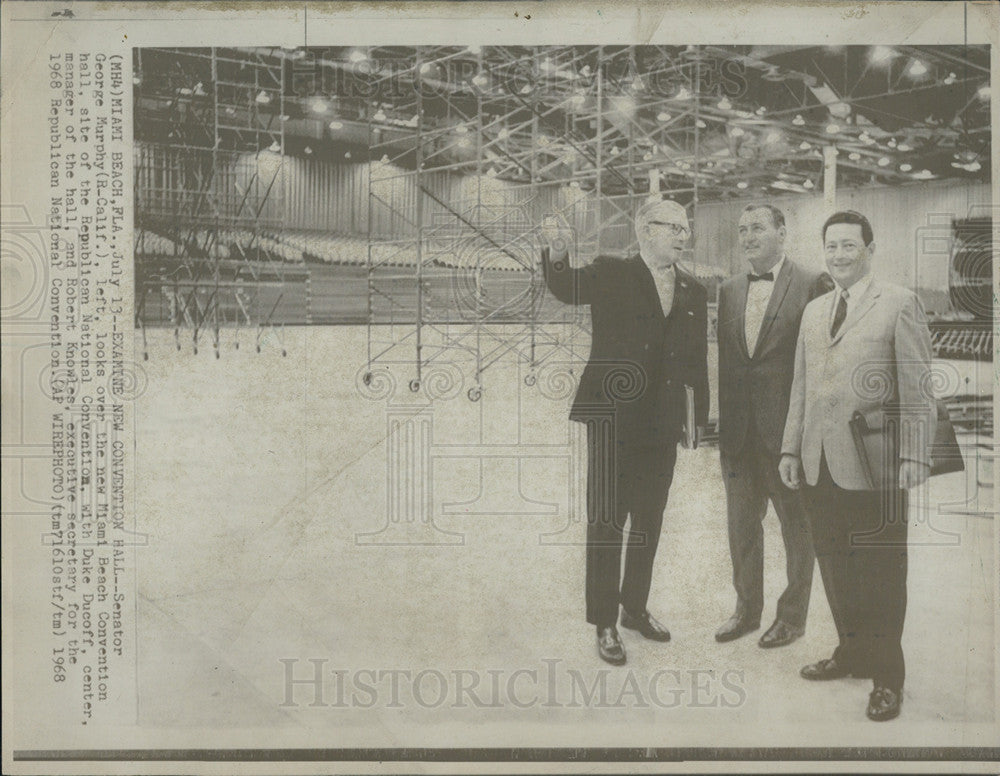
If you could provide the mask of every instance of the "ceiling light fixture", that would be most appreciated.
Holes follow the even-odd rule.
[[[927,66],[922,62],[918,60],[914,60],[908,70],[908,74],[912,77],[919,77],[925,75],[928,71]]]
[[[869,53],[870,62],[877,64],[885,63],[891,60],[896,54],[894,50],[885,46],[874,46]]]
[[[740,190],[748,188],[749,184],[745,181],[740,181],[736,184],[738,189],[742,189]]]
[[[798,126],[802,126],[806,123],[804,119],[801,114],[797,114],[792,121],[793,125]]]
[[[878,166],[883,167],[888,166],[891,162],[891,158],[883,156],[877,162]]]

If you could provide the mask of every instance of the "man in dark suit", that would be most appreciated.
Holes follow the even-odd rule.
[[[906,604],[908,489],[922,483],[930,473],[929,454],[934,406],[930,385],[931,339],[920,300],[908,289],[872,278],[871,269],[875,246],[871,223],[857,211],[841,211],[828,218],[822,232],[828,269],[836,284],[835,289],[811,302],[804,311],[797,343],[795,367],[779,472],[786,485],[798,489],[804,473],[803,493],[816,555],[840,641],[832,657],[804,667],[800,675],[809,680],[831,680],[850,675],[873,679],[866,716],[879,722],[899,715],[906,668],[901,643]],[[896,407],[898,457],[869,462],[879,472],[873,483],[856,446],[849,425],[855,411],[872,418],[874,425],[890,406]]]
[[[785,548],[787,585],[777,604],[776,619],[758,642],[764,649],[789,644],[804,633],[815,560],[800,494],[784,486],[778,475],[781,441],[788,404],[800,318],[807,302],[829,289],[820,273],[808,272],[783,254],[786,230],[783,212],[770,204],[748,204],[739,221],[739,242],[752,271],[731,277],[720,287],[718,323],[719,365],[720,458],[727,497],[728,533],[737,601],[734,615],[715,633],[718,642],[730,641],[759,628],[763,605],[763,522],[770,499],[778,516]]]
[[[616,666],[625,662],[625,651],[616,626],[622,604],[622,625],[656,641],[669,641],[669,631],[646,610],[653,564],[686,411],[686,385],[694,389],[696,424],[704,426],[708,412],[707,345],[707,294],[694,277],[676,266],[691,231],[684,208],[673,201],[654,201],[641,206],[635,220],[640,254],[627,259],[600,257],[582,268],[571,267],[568,250],[573,238],[564,223],[549,219],[542,232],[550,247],[542,252],[542,271],[552,294],[567,304],[590,304],[592,321],[591,355],[581,377],[569,418],[587,426],[588,460],[586,579],[586,618],[596,629],[600,657]],[[631,515],[623,579],[620,571],[625,521]]]

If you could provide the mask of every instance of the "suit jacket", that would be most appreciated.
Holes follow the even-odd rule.
[[[709,400],[707,368],[707,293],[694,277],[678,267],[672,310],[664,317],[654,279],[645,262],[638,256],[622,259],[601,256],[582,268],[571,268],[567,259],[551,261],[547,250],[543,250],[543,272],[548,287],[559,300],[569,304],[587,304],[591,306],[592,328],[591,353],[583,371],[569,417],[580,422],[614,412],[620,436],[636,441],[676,443],[682,433],[685,411],[685,384],[694,388],[696,424],[703,425],[707,422]]]
[[[720,449],[723,453],[734,455],[742,451],[752,421],[767,453],[776,455],[780,453],[795,360],[795,351],[802,312],[810,301],[831,288],[832,282],[828,275],[808,271],[786,258],[776,278],[753,354],[748,353],[745,334],[745,312],[749,282],[745,272],[727,279],[720,287],[718,309]]]
[[[888,403],[898,403],[901,409],[899,450],[901,458],[928,464],[934,407],[930,383],[931,341],[922,306],[913,291],[874,279],[857,304],[852,305],[836,337],[830,338],[831,313],[837,298],[836,290],[814,299],[804,310],[797,343],[792,388],[781,453],[800,456],[807,482],[814,485],[818,479],[821,454],[825,454],[831,476],[839,487],[850,490],[868,490],[869,486],[848,424],[855,410],[866,414],[878,410]]]

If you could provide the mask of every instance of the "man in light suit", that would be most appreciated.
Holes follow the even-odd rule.
[[[696,423],[704,427],[708,411],[707,340],[707,293],[694,277],[677,266],[690,233],[686,212],[677,202],[666,200],[643,204],[634,218],[640,254],[626,259],[601,256],[581,268],[571,267],[568,250],[573,237],[565,223],[551,221],[542,227],[549,248],[542,251],[542,268],[547,285],[557,299],[569,304],[587,304],[591,307],[592,331],[591,351],[570,412],[570,419],[586,424],[588,451],[586,578],[586,619],[595,627],[600,658],[617,666],[625,662],[626,654],[616,626],[621,605],[621,625],[655,641],[668,642],[671,633],[647,611],[653,565],[685,415],[687,385],[694,389]],[[631,517],[623,576],[621,562],[625,522]]]
[[[797,489],[805,478],[803,495],[823,582],[840,640],[832,657],[804,667],[800,675],[809,680],[831,680],[850,675],[873,679],[867,710],[868,717],[879,722],[899,715],[906,668],[901,643],[906,603],[907,545],[907,489],[921,484],[929,474],[929,453],[934,405],[928,387],[932,346],[921,303],[911,290],[874,279],[870,272],[875,249],[872,227],[864,214],[844,210],[829,217],[822,230],[827,266],[836,284],[835,290],[811,302],[804,311],[797,344],[795,370],[779,468],[783,483]],[[854,412],[877,414],[888,405],[898,407],[898,460],[872,462],[888,475],[886,488],[874,489],[848,426]]]
[[[745,207],[738,224],[740,246],[753,271],[729,278],[720,288],[718,324],[719,364],[720,459],[727,497],[728,533],[737,601],[734,614],[715,634],[718,642],[730,641],[759,628],[763,605],[763,522],[769,499],[779,518],[786,556],[787,586],[777,602],[776,619],[757,643],[764,649],[788,645],[804,633],[815,559],[800,493],[783,485],[777,472],[788,404],[800,318],[808,302],[830,289],[829,277],[808,271],[784,256],[785,220],[781,210],[769,204],[753,203]]]

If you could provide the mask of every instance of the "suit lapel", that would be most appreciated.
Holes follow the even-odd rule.
[[[746,323],[745,316],[747,299],[749,287],[749,281],[746,273],[742,273],[739,278],[735,288],[734,301],[737,305],[737,309],[733,318],[736,322],[735,338],[736,338],[739,350],[745,359],[750,359],[750,354],[747,348],[746,339]]]
[[[675,265],[675,285],[673,302],[670,314],[666,317],[669,319],[673,317],[680,311],[685,311],[689,308],[688,299],[690,291],[690,285],[693,280],[688,274]]]
[[[659,293],[652,272],[641,256],[637,256],[632,259],[636,264],[636,275],[640,290],[640,294],[643,302],[650,312],[656,314],[659,318],[663,319],[662,306],[659,297]]]
[[[871,310],[875,303],[881,292],[877,285],[876,281],[872,280],[868,288],[859,303],[855,306],[848,305],[848,313],[836,336],[830,340],[831,346],[837,343],[843,338],[844,334],[866,315]]]
[[[792,271],[792,266],[787,257],[777,278],[764,315],[755,350],[755,355],[763,352],[764,347],[768,333],[789,288]]]

